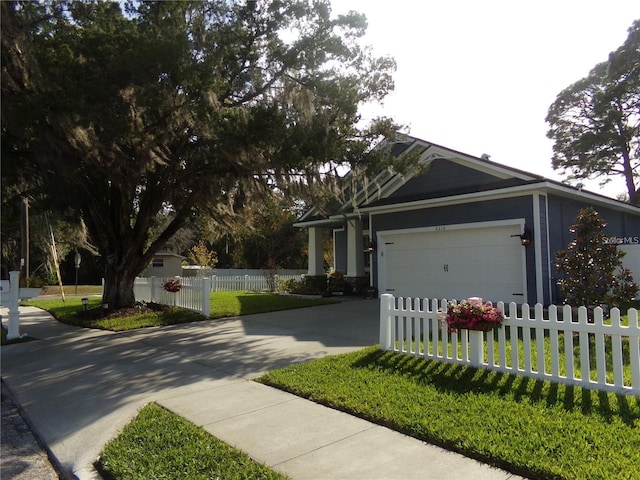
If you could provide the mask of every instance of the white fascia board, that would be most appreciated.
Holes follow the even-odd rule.
[[[544,193],[584,200],[617,210],[626,212],[637,215],[640,215],[640,207],[626,203],[584,190],[579,190],[574,187],[567,186],[547,181],[544,184]]]
[[[510,198],[536,193],[549,193],[562,194],[612,208],[618,210],[640,215],[640,208],[584,191],[578,191],[571,187],[566,187],[546,181],[538,183],[505,188],[497,190],[484,191],[446,197],[421,200],[410,202],[361,208],[360,212],[383,213],[390,213],[459,204],[468,203],[484,200],[490,200]]]
[[[170,252],[158,252],[154,254],[154,257],[176,257],[182,259],[186,259],[187,257],[181,255],[176,253]]]
[[[296,222],[292,225],[297,228],[321,227],[328,228],[332,228],[336,226],[338,222],[335,220],[330,218],[328,219],[322,219],[305,222]]]
[[[295,227],[301,228],[314,227],[320,227],[333,228],[340,225],[349,220],[356,219],[360,219],[364,216],[359,212],[353,212],[341,214],[332,215],[325,219],[321,219],[305,222],[297,222],[292,225]]]

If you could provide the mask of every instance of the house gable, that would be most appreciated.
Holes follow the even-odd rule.
[[[401,156],[410,152],[419,154],[419,167],[415,168],[413,173],[393,174],[382,183],[375,194],[368,193],[364,202],[362,197],[356,197],[357,203],[362,207],[378,203],[387,204],[406,200],[441,197],[466,193],[511,187],[542,180],[542,177],[490,161],[487,157],[479,158],[418,139],[410,137],[412,142],[403,142],[403,150],[395,156]]]
[[[451,192],[476,191],[483,190],[507,183],[511,186],[515,183],[522,183],[519,179],[508,179],[489,173],[443,158],[439,158],[432,161],[427,171],[423,174],[412,178],[387,198],[400,199],[410,197],[419,197],[425,194],[441,196]]]

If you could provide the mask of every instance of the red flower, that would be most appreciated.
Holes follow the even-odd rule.
[[[180,280],[176,278],[174,279],[170,279],[165,281],[163,285],[163,289],[166,291],[171,292],[179,292],[182,286]]]

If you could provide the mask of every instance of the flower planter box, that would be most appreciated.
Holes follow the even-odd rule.
[[[473,331],[490,331],[501,326],[505,316],[496,308],[489,303],[483,304],[481,298],[472,298],[456,304],[449,304],[447,310],[445,320],[451,332],[461,329],[465,329]]]

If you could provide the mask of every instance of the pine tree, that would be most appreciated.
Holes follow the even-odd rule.
[[[631,300],[638,292],[640,288],[633,280],[630,270],[624,268],[621,260],[626,253],[618,250],[616,242],[611,241],[605,234],[604,230],[606,223],[593,208],[581,209],[576,218],[576,223],[570,227],[570,232],[574,234],[574,238],[565,250],[558,251],[556,256],[555,265],[560,272],[565,274],[565,278],[558,281],[558,285],[565,296],[565,303],[575,306],[594,306],[604,304],[610,306],[618,306]]]

